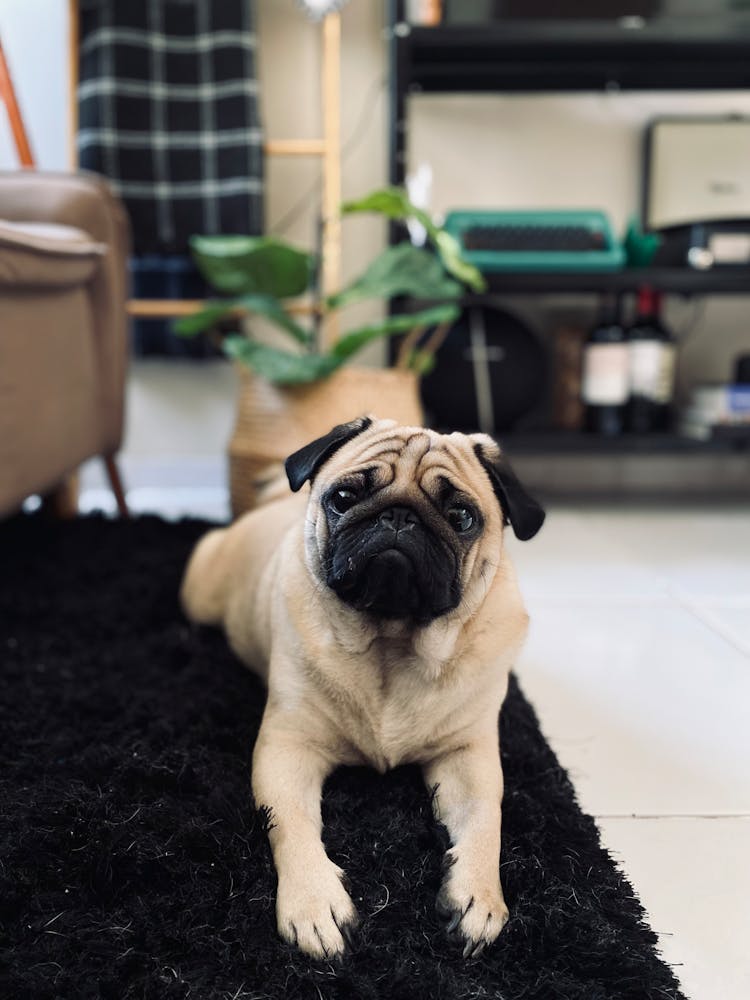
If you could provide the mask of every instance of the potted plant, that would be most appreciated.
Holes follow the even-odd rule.
[[[237,420],[229,448],[232,509],[235,516],[253,505],[257,482],[284,457],[335,424],[370,410],[406,423],[423,422],[417,380],[433,365],[435,352],[460,312],[459,299],[466,289],[483,290],[484,282],[478,271],[462,258],[457,241],[412,203],[402,189],[389,187],[342,206],[342,214],[373,212],[394,221],[417,220],[425,228],[428,244],[424,249],[405,240],[378,253],[361,275],[333,294],[321,296],[315,290],[316,262],[312,254],[272,237],[195,236],[190,247],[204,278],[226,298],[208,303],[203,309],[177,322],[174,329],[185,337],[218,328],[223,352],[238,363],[241,381]],[[347,328],[342,321],[345,309],[355,303],[373,299],[389,301],[397,297],[422,302],[422,309],[394,312],[366,325]],[[362,368],[348,364],[368,343],[390,336],[402,336],[395,365],[389,369]],[[259,338],[253,322],[262,317],[280,332],[283,346]],[[330,345],[322,343],[321,332],[335,315],[344,332]]]

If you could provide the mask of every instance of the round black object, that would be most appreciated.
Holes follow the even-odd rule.
[[[423,402],[432,426],[449,429],[498,431],[510,429],[539,402],[545,386],[546,354],[537,337],[518,317],[507,311],[487,306],[471,306],[466,309],[438,351],[435,368],[421,380]]]

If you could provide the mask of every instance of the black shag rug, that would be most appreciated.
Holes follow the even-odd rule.
[[[280,942],[274,930],[275,877],[261,816],[250,805],[249,763],[265,700],[261,685],[230,654],[220,633],[187,625],[175,598],[190,547],[208,526],[195,520],[170,525],[152,516],[127,523],[91,518],[61,525],[23,516],[0,526],[0,995],[5,1000],[130,1000],[248,1000],[306,998],[570,1000],[680,998],[676,980],[654,951],[656,940],[630,887],[600,845],[596,825],[577,805],[572,786],[543,737],[533,712],[514,682],[501,716],[505,777],[502,873],[511,919],[499,940],[476,961],[464,962],[458,945],[446,939],[434,910],[445,840],[431,819],[429,799],[416,768],[401,768],[383,777],[364,769],[341,770],[327,783],[324,799],[325,839],[331,855],[348,873],[362,922],[354,949],[340,967],[313,963]]]

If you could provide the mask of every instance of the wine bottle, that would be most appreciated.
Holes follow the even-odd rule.
[[[599,319],[589,334],[584,349],[582,387],[582,399],[585,407],[584,428],[589,432],[612,436],[622,434],[625,429],[625,416],[629,385],[629,352],[624,329],[620,321],[619,299],[613,295],[606,295],[602,301]]]
[[[674,389],[676,345],[673,336],[660,317],[660,294],[649,288],[642,288],[638,293],[637,315],[627,332],[629,359],[629,397],[627,406],[626,425],[628,430],[635,433],[663,432],[669,429],[671,422],[671,407]]]

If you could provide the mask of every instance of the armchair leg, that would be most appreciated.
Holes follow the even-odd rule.
[[[53,489],[42,496],[42,510],[46,516],[56,520],[67,520],[74,519],[78,513],[79,481],[78,473],[74,472],[64,479]]]
[[[115,497],[119,514],[122,518],[127,519],[131,516],[127,504],[122,482],[117,464],[114,456],[103,456],[103,457],[111,489]]]

